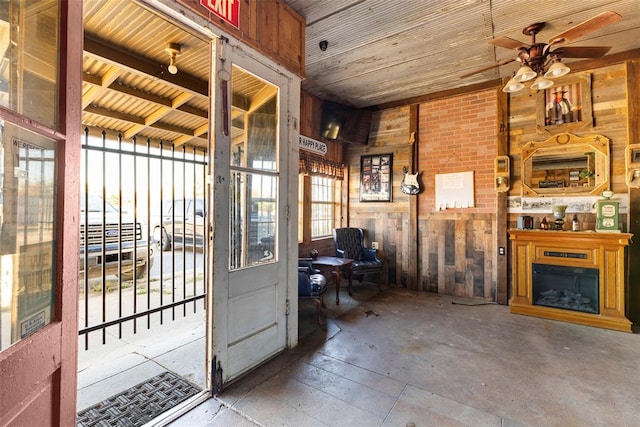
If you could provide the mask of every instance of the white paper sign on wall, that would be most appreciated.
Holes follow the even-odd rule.
[[[440,174],[435,174],[435,188],[436,210],[444,210],[448,208],[467,208],[474,207],[474,175],[473,171],[456,173]]]

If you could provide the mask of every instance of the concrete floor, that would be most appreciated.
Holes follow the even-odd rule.
[[[331,304],[327,329],[314,326],[313,308],[300,310],[302,340],[299,346],[277,357],[230,386],[218,397],[208,400],[174,422],[170,426],[518,426],[640,426],[640,336],[590,327],[511,314],[508,307],[459,298],[392,288],[370,298],[359,298],[366,292],[362,286],[354,286],[354,304],[341,304],[340,312],[333,312]]]

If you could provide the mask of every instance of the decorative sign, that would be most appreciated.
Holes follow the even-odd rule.
[[[200,0],[200,4],[205,8],[228,23],[239,29],[239,10],[240,0]]]
[[[300,135],[299,138],[299,148],[302,149],[323,155],[326,155],[328,150],[327,145],[323,142],[315,140],[306,136]]]

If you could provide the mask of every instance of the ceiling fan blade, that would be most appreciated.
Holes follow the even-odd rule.
[[[522,47],[529,47],[524,43],[506,36],[502,36],[493,39],[488,42],[489,44],[509,49],[518,49]]]
[[[516,61],[516,59],[507,59],[483,68],[475,70],[471,72],[464,74],[460,76],[461,80],[463,78],[469,77],[473,75],[478,74],[485,71],[502,66],[503,65]]]
[[[622,16],[615,12],[611,11],[605,11],[577,25],[550,39],[549,44],[560,43],[566,41],[574,40],[599,29],[616,22],[623,18]]]
[[[588,47],[572,47],[568,46],[566,47],[561,47],[554,50],[551,54],[556,54],[563,58],[596,58],[604,56],[611,48],[610,46],[604,46],[598,47],[594,46]]]

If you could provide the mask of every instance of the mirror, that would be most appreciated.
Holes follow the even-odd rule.
[[[604,190],[609,190],[609,139],[601,135],[593,135],[582,137],[567,133],[560,133],[543,142],[531,141],[525,144],[522,149],[522,196],[564,195],[584,195],[599,194]]]

